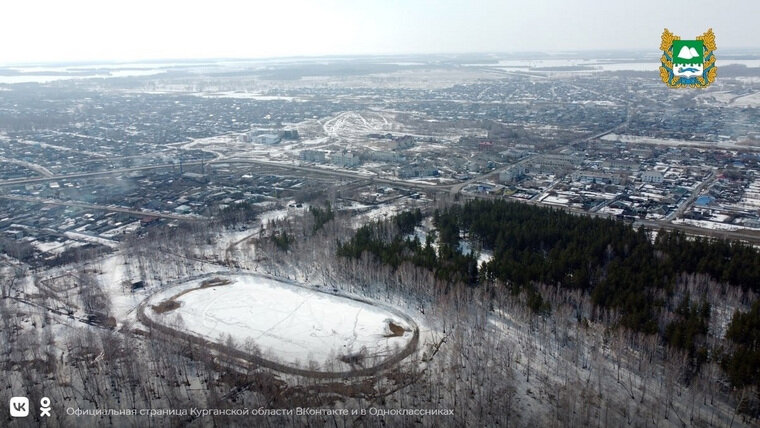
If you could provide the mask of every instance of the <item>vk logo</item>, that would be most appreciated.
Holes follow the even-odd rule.
[[[26,397],[12,397],[10,400],[10,417],[27,417],[29,413],[29,399]]]

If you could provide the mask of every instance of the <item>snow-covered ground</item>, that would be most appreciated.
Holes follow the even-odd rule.
[[[760,208],[760,178],[753,180],[745,190],[744,194],[739,203],[738,206],[744,208],[753,209]]]
[[[718,230],[735,231],[742,228],[738,225],[721,223],[712,221],[705,220],[683,219],[677,219],[672,222],[677,224],[681,223],[688,224],[699,227],[709,229]]]
[[[161,324],[179,328],[191,334],[222,343],[231,337],[239,347],[253,340],[263,358],[294,366],[305,366],[312,361],[323,367],[328,363],[344,369],[349,367],[337,359],[343,356],[352,355],[361,352],[367,356],[384,358],[392,354],[396,348],[403,349],[412,338],[414,328],[405,319],[382,307],[256,275],[236,275],[223,277],[234,282],[227,285],[199,288],[203,280],[198,279],[179,287],[162,291],[150,299],[149,304],[154,305],[174,297],[181,307],[161,314],[147,307],[145,314]],[[394,336],[389,328],[389,321],[405,330],[402,335]]]
[[[398,131],[399,125],[394,122],[394,115],[389,113],[369,112],[354,112],[350,111],[341,113],[325,121],[323,125],[324,132],[331,137],[363,137],[368,133],[374,132],[378,133],[394,131]]]
[[[476,252],[478,259],[478,266],[482,266],[485,262],[486,263],[490,262],[493,258],[493,251],[481,249],[481,250]],[[473,251],[473,246],[471,240],[466,238],[462,238],[459,243],[459,250],[462,254],[467,255],[471,254]],[[423,235],[421,242],[425,243],[425,238]],[[438,243],[436,243],[435,247],[437,252]]]
[[[756,107],[760,106],[760,92],[756,92],[751,94],[737,97],[732,100],[732,104],[736,106],[747,107]]]
[[[660,145],[677,147],[681,146],[688,147],[699,147],[716,148],[728,150],[746,150],[747,146],[743,146],[734,141],[722,141],[718,142],[681,140],[677,139],[663,138],[656,138],[633,135],[611,133],[601,137],[600,140],[611,141],[617,141],[625,143],[642,144]]]
[[[194,93],[193,95],[205,98],[223,98],[244,99],[248,99],[262,101],[302,101],[302,100],[294,97],[265,95],[263,94],[244,91],[223,91],[221,92],[206,92]]]
[[[547,195],[541,199],[541,202],[552,205],[566,205],[570,203],[569,199],[563,197]]]
[[[86,241],[99,244],[113,248],[119,248],[119,243],[115,241],[96,236],[91,235],[84,233],[80,233],[68,231],[63,234],[68,238],[77,240]]]

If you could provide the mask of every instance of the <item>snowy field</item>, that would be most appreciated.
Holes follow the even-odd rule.
[[[713,221],[705,220],[683,219],[677,219],[672,222],[676,224],[681,223],[696,226],[702,228],[716,230],[735,231],[742,228],[741,226],[732,224],[727,224]]]
[[[409,320],[394,311],[363,302],[256,275],[230,275],[218,277],[232,282],[226,285],[201,287],[204,279],[198,279],[150,297],[145,313],[154,321],[218,343],[226,343],[231,336],[237,348],[245,350],[253,342],[262,358],[295,367],[313,367],[312,362],[317,363],[320,369],[331,366],[331,370],[346,370],[352,367],[340,359],[362,354],[362,366],[367,368],[366,359],[384,360],[410,343],[416,326]],[[171,299],[179,303],[179,307],[160,314],[150,307]]]

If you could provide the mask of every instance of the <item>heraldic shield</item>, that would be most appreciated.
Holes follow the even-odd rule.
[[[705,88],[715,81],[717,74],[716,58],[714,52],[717,48],[715,41],[715,36],[712,29],[708,29],[705,33],[693,40],[683,40],[672,33],[666,28],[662,34],[660,48],[663,52],[661,59],[660,74],[661,80],[671,88]]]

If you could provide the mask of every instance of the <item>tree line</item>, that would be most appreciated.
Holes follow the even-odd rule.
[[[387,235],[389,230],[381,230],[380,224],[370,224],[360,227],[351,239],[338,245],[338,255],[358,259],[366,251],[373,255],[383,263],[396,268],[404,262],[410,262],[417,266],[425,268],[435,272],[436,277],[448,279],[450,285],[461,281],[474,286],[478,281],[477,275],[478,271],[477,259],[472,253],[464,255],[455,245],[449,245],[446,240],[441,239],[441,244],[435,247],[435,234],[427,234],[424,245],[414,232],[416,227],[424,217],[421,211],[417,209],[411,212],[403,212],[391,218],[390,232],[393,236],[389,239],[384,239],[382,235]],[[447,231],[446,227],[439,230]]]
[[[742,242],[689,237],[680,232],[658,231],[654,240],[646,230],[620,221],[580,216],[555,209],[504,201],[472,201],[435,211],[432,216],[435,230],[429,233],[424,244],[413,232],[424,216],[418,211],[401,213],[388,221],[363,226],[348,240],[339,244],[338,255],[358,259],[366,251],[382,263],[397,267],[406,261],[435,272],[438,277],[471,285],[501,283],[514,294],[525,293],[527,305],[537,312],[548,312],[550,308],[537,289],[539,284],[569,291],[578,290],[589,294],[596,310],[615,309],[620,315],[618,325],[647,334],[658,334],[665,343],[688,352],[694,371],[710,357],[721,360],[734,383],[760,385],[760,371],[749,362],[757,362],[758,344],[745,339],[754,325],[741,314],[734,315],[727,338],[734,343],[725,353],[719,349],[709,350],[706,344],[710,314],[710,303],[704,299],[676,295],[676,281],[679,274],[703,274],[746,291],[760,292],[760,251]],[[465,253],[461,250],[463,242],[493,254],[491,260],[478,265],[476,251]],[[669,314],[663,325],[663,314]]]

